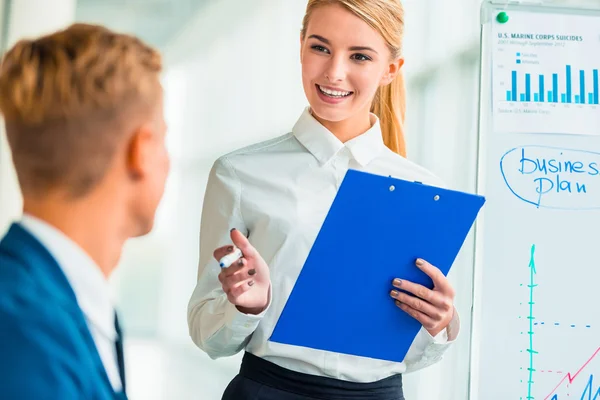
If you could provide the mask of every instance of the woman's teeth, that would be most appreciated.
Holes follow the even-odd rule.
[[[330,97],[339,98],[346,97],[353,93],[352,92],[340,91],[338,91],[327,89],[319,85],[318,86],[319,90],[324,94]]]

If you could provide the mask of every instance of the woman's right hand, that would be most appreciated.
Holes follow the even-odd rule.
[[[259,314],[264,311],[269,303],[270,281],[270,272],[266,263],[255,248],[251,245],[247,238],[237,229],[233,229],[230,234],[233,245],[225,246],[219,248],[214,251],[214,258],[218,261],[227,254],[233,252],[235,246],[240,249],[243,255],[242,258],[235,261],[228,267],[222,269],[218,277],[223,289],[226,294],[229,301],[237,307],[239,311],[248,314]]]

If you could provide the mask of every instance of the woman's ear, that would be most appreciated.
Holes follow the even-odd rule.
[[[389,84],[393,81],[400,71],[404,63],[404,58],[398,58],[391,62],[388,66],[388,68],[386,72],[383,76],[381,80],[381,87]]]

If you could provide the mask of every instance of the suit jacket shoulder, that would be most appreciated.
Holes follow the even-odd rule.
[[[78,399],[82,398],[98,400],[113,399],[114,393],[107,379],[85,320],[67,281],[56,278],[60,269],[54,260],[40,250],[39,254],[32,254],[37,248],[31,244],[22,244],[13,233],[9,240],[4,239],[0,244],[0,375],[0,398],[4,400],[39,399]]]

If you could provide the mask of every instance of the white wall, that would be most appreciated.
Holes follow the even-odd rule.
[[[215,2],[201,13],[171,44],[165,53],[169,65],[165,80],[167,96],[166,111],[169,125],[170,149],[173,157],[172,190],[168,191],[164,203],[163,215],[169,215],[168,226],[177,227],[176,239],[169,248],[171,256],[169,266],[165,268],[161,288],[165,294],[161,309],[160,332],[171,339],[189,341],[187,325],[181,317],[195,283],[200,213],[208,171],[217,157],[236,148],[289,131],[305,105],[300,77],[299,48],[299,33],[303,1],[272,2],[266,1],[240,2],[236,0]]]
[[[302,14],[305,4],[304,0],[290,0],[283,2],[274,2],[270,0],[254,0],[250,2],[241,2],[233,0],[221,0],[200,11],[197,19],[174,40],[165,51],[165,57],[171,68],[185,83],[186,97],[181,111],[183,132],[175,132],[183,145],[176,157],[187,160],[212,159],[233,148],[289,131],[306,102],[302,90],[299,59],[300,53],[299,41]]]
[[[66,26],[74,21],[76,0],[12,0],[9,11],[7,43],[9,48],[20,39],[33,36],[41,35]],[[0,237],[4,233],[11,221],[18,217],[22,210],[22,200],[3,127],[0,130]]]
[[[0,0],[0,52],[2,52],[3,51],[2,46],[4,42],[5,31],[6,27],[4,22],[5,10],[7,7],[7,1],[5,0]]]

